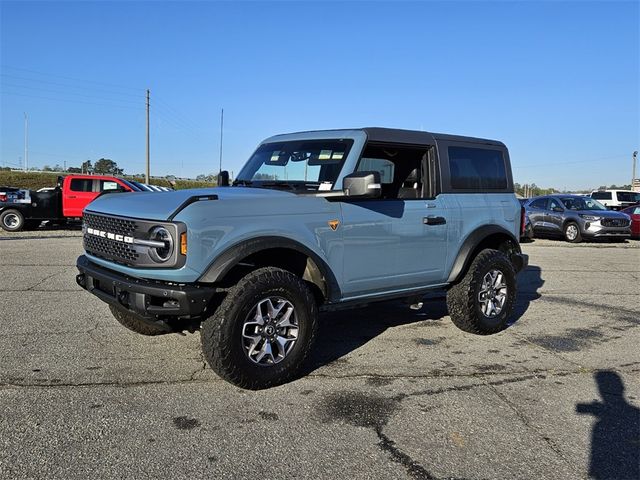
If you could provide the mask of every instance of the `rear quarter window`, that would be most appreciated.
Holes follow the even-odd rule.
[[[93,179],[85,179],[75,178],[71,180],[70,187],[70,191],[81,192],[91,192],[93,184]]]
[[[504,156],[501,150],[453,146],[449,146],[448,150],[451,185],[453,189],[482,191],[489,190],[503,190],[508,187],[508,183]]]
[[[591,198],[598,200],[611,200],[612,198],[611,192],[594,192],[591,194]]]
[[[545,209],[547,204],[547,199],[538,199],[531,202],[530,207],[541,209]]]

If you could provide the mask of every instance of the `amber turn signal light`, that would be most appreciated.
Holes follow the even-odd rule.
[[[181,233],[180,238],[180,252],[183,256],[187,254],[187,233],[185,232],[186,233]]]

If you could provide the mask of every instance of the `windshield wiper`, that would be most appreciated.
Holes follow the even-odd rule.
[[[295,190],[295,186],[289,183],[285,182],[262,182],[256,186],[261,187],[271,188],[271,187],[288,189],[289,190]]]

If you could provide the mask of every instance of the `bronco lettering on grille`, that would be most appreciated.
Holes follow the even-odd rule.
[[[86,232],[90,235],[98,236],[99,237],[130,244],[134,243],[133,237],[127,236],[122,235],[91,228],[87,228]]]

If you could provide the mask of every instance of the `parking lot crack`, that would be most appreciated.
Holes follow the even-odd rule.
[[[410,457],[410,456],[399,449],[394,441],[389,438],[383,431],[382,426],[377,426],[375,429],[376,434],[380,440],[378,445],[384,452],[388,453],[393,461],[405,467],[408,474],[411,478],[419,480],[435,480],[436,478],[421,465]]]
[[[199,374],[204,373],[208,365],[204,357],[204,353],[200,350],[199,356],[199,360],[201,364],[190,376],[190,381],[195,381],[196,379],[195,377]]]
[[[518,407],[518,406],[496,388],[497,387],[489,382],[486,385],[501,401],[507,405],[509,409],[513,411],[517,418],[521,421],[524,426],[542,440],[556,455],[576,473],[576,478],[580,477],[580,472],[577,466],[566,457],[559,447],[550,437],[545,435],[535,427]]]
[[[58,275],[64,271],[65,270],[59,270],[61,271],[56,271],[56,272],[47,276],[38,282],[34,285],[30,287],[23,291],[31,291],[42,285],[50,279]]]

